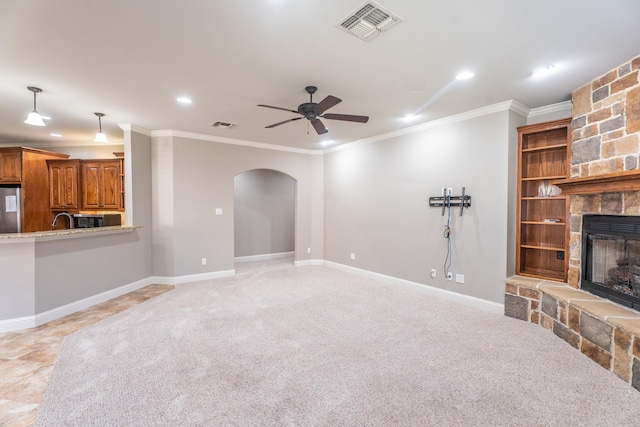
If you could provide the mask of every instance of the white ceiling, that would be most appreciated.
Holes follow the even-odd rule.
[[[375,136],[409,126],[400,118],[409,113],[419,113],[417,124],[512,99],[534,108],[569,100],[571,92],[594,78],[640,54],[640,0],[379,0],[380,4],[404,20],[368,43],[337,28],[338,24],[364,2],[359,0],[302,1],[298,0],[63,0],[2,0],[0,6],[0,141],[21,144],[52,141],[91,141],[99,125],[93,112],[104,112],[103,128],[111,140],[123,139],[118,123],[129,123],[148,130],[173,130],[317,150],[327,138],[338,144]],[[303,87],[317,85],[316,103],[330,94],[344,100],[328,112],[371,116],[367,124],[323,120],[330,132],[319,137],[304,119],[266,130],[265,126],[295,117],[294,113],[257,107],[261,103],[293,109],[309,99]],[[29,84],[44,89],[36,100],[39,112],[52,118],[44,128],[22,123],[34,103]],[[533,79],[530,74],[535,67],[555,63],[557,72],[544,79]],[[476,77],[466,81],[454,81],[454,75],[463,70],[472,70]],[[210,127],[215,121],[237,124],[228,130]],[[191,105],[180,105],[174,100],[181,95],[194,99]],[[51,132],[63,134],[62,138],[50,137]]]

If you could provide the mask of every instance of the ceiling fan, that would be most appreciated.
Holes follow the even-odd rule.
[[[329,95],[319,103],[313,103],[313,94],[317,91],[317,87],[313,86],[308,86],[304,89],[310,94],[310,99],[308,103],[304,103],[299,105],[297,110],[261,104],[257,106],[287,111],[303,116],[297,117],[273,124],[264,128],[273,128],[280,125],[305,118],[310,122],[318,134],[323,134],[329,132],[319,118],[356,122],[363,123],[367,123],[369,117],[367,116],[340,114],[325,113],[325,111],[343,101],[336,97]]]

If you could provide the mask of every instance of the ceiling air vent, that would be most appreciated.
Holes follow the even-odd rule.
[[[216,121],[218,122],[213,123],[212,126],[213,127],[219,128],[228,129],[236,125],[233,124],[224,122]]]
[[[345,31],[365,41],[369,41],[376,37],[397,23],[401,22],[402,19],[377,3],[370,1],[360,7],[341,22],[338,26]]]

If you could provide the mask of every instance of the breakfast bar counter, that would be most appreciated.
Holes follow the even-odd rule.
[[[103,227],[83,228],[63,229],[57,230],[22,233],[14,233],[0,234],[0,244],[5,243],[9,243],[17,241],[36,241],[53,240],[71,238],[77,238],[91,236],[127,233],[143,226],[111,226]]]
[[[147,285],[152,280],[148,260],[150,249],[144,250],[142,242],[147,242],[145,227],[136,225],[65,229],[37,232],[0,234],[0,332],[7,332],[37,326]]]

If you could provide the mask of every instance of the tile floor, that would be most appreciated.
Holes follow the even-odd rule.
[[[151,285],[143,288],[37,327],[16,332],[0,334],[0,426],[13,427],[31,426],[35,422],[37,408],[44,395],[53,366],[64,337],[74,332],[98,322],[135,305],[173,289],[172,285]]]

